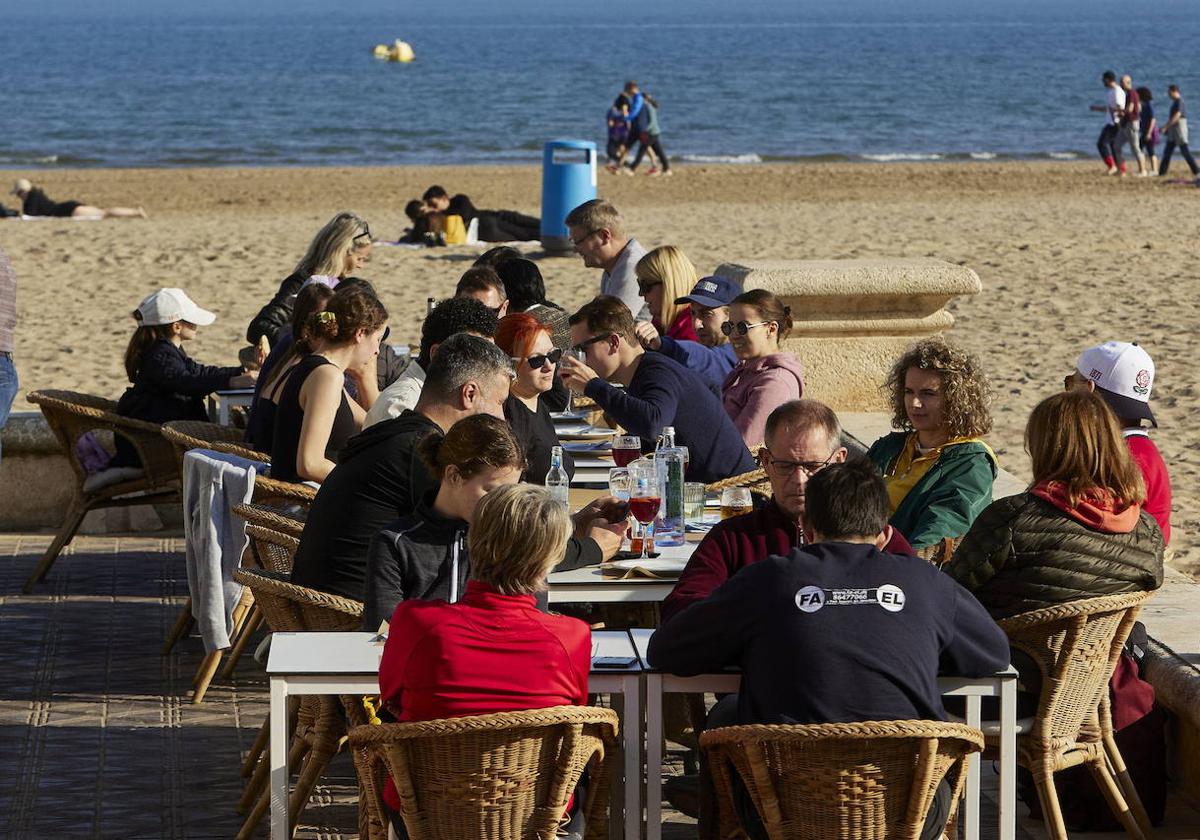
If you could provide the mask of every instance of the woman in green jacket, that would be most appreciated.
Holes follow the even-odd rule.
[[[981,439],[992,427],[988,405],[991,387],[973,356],[937,337],[918,342],[896,362],[884,386],[889,393],[894,427],[902,429],[882,437],[871,446],[868,456],[885,477],[892,509],[891,525],[903,534],[916,549],[934,546],[944,538],[959,538],[967,532],[975,518],[992,500],[992,485],[997,473],[995,452]]]

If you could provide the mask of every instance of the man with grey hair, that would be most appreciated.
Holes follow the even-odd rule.
[[[600,199],[593,199],[573,209],[565,219],[571,242],[582,258],[586,267],[603,269],[599,294],[618,297],[635,315],[636,321],[651,321],[651,314],[640,292],[635,270],[637,263],[648,252],[639,242],[626,234],[621,216],[610,202]]]
[[[803,521],[806,500],[805,492],[809,479],[830,464],[844,462],[849,454],[843,443],[841,426],[833,410],[816,400],[801,399],[785,403],[774,410],[767,420],[764,446],[757,454],[758,461],[770,480],[773,496],[767,504],[750,513],[722,521],[706,535],[689,560],[677,583],[662,605],[662,618],[664,622],[690,605],[704,599],[740,569],[772,555],[788,555],[795,546],[804,544]],[[884,550],[891,553],[912,554],[913,550],[904,537],[890,527],[890,541]]]
[[[357,600],[364,599],[368,545],[376,533],[387,524],[411,512],[422,494],[436,485],[415,451],[420,440],[431,434],[443,434],[459,419],[483,412],[503,420],[503,408],[514,375],[511,359],[492,342],[477,336],[459,332],[443,341],[429,368],[416,408],[377,424],[351,438],[339,454],[338,463],[321,486],[309,512],[294,563],[292,579],[297,584]]]

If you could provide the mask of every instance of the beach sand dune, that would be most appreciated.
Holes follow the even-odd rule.
[[[981,356],[998,394],[992,440],[1006,469],[1029,476],[1021,435],[1030,408],[1057,389],[1082,347],[1106,339],[1139,341],[1154,356],[1158,370],[1153,406],[1161,424],[1155,438],[1170,467],[1175,491],[1175,566],[1186,569],[1200,562],[1190,534],[1200,526],[1200,434],[1186,418],[1195,410],[1200,334],[1195,255],[1198,191],[1149,179],[1105,179],[1095,163],[976,163],[968,164],[833,164],[682,167],[672,179],[601,177],[600,193],[616,202],[643,245],[679,244],[703,273],[728,260],[930,256],[971,266],[983,279],[983,294],[952,305],[958,322],[950,337]],[[0,221],[0,244],[13,259],[19,278],[17,365],[24,390],[54,386],[117,396],[124,386],[120,359],[133,323],[128,315],[142,296],[162,285],[178,285],[219,316],[188,349],[204,363],[233,363],[248,321],[295,265],[313,233],[337,210],[352,209],[367,218],[376,237],[394,239],[404,227],[403,204],[434,182],[471,195],[478,206],[536,213],[541,174],[536,167],[465,167],[461,168],[145,170],[92,170],[10,173],[31,178],[57,200],[76,199],[99,205],[146,205],[149,221]],[[416,342],[427,296],[445,297],[480,248],[376,249],[364,275],[376,284],[392,314],[393,340]],[[599,275],[568,257],[540,259],[550,297],[570,310],[595,294]]]

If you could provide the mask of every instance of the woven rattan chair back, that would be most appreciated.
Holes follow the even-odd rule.
[[[295,555],[303,529],[303,522],[276,508],[255,504],[239,504],[232,507],[232,512],[246,521],[246,532],[251,540],[255,557],[263,568],[290,575]]]
[[[603,825],[603,798],[596,795],[606,753],[615,741],[619,722],[614,710],[592,707],[559,707],[421,722],[354,727],[349,734],[351,745],[382,756],[398,790],[404,821],[411,840],[537,840],[551,838],[585,768],[591,763],[591,782],[585,802],[589,837]]]
[[[826,840],[915,840],[919,837],[933,796],[944,777],[949,780],[956,803],[965,778],[963,757],[983,749],[983,733],[962,724],[928,721],[889,721],[819,725],[735,726],[708,730],[701,735],[700,746],[708,754],[718,795],[723,837],[737,825],[732,796],[732,771],[741,778],[771,840],[819,838]]]
[[[258,569],[240,568],[234,572],[234,580],[249,588],[253,594],[255,603],[262,611],[267,625],[272,632],[301,632],[305,629],[299,607],[288,596],[293,585],[287,581],[287,574],[268,569]]]
[[[192,421],[179,420],[166,422],[162,427],[162,435],[173,447],[180,470],[182,471],[185,453],[192,449],[214,449],[214,444],[240,442],[242,438],[242,432],[236,428],[202,421]]]
[[[1031,738],[1037,744],[1065,749],[1076,743],[1085,724],[1094,722],[1101,699],[1105,696],[1122,647],[1142,605],[1152,593],[1138,592],[1081,600],[1029,612],[997,622],[1009,637],[1011,645],[1032,657],[1042,673],[1042,690]]]
[[[218,452],[234,455],[249,460],[270,464],[271,458],[269,454],[257,451],[238,442],[224,442],[214,441],[210,448]]]

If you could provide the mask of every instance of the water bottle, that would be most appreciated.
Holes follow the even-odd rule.
[[[427,315],[435,309],[437,305],[437,300],[433,297],[427,297]]]
[[[683,545],[685,537],[684,500],[685,458],[683,449],[676,446],[674,440],[675,432],[674,427],[668,426],[663,429],[662,442],[654,456],[662,489],[661,524],[655,528],[656,544],[670,546]]]
[[[570,480],[566,471],[563,467],[563,450],[561,446],[553,446],[551,452],[551,466],[545,478],[545,485],[550,492],[554,500],[569,508],[569,486]]]

